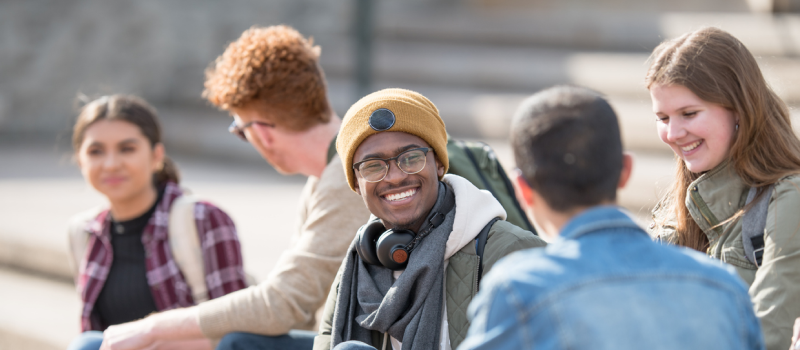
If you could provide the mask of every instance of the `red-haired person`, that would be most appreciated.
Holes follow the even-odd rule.
[[[317,326],[316,313],[324,304],[334,278],[356,231],[370,216],[360,197],[350,190],[333,142],[339,130],[341,120],[330,106],[324,74],[318,62],[320,49],[295,30],[286,26],[274,26],[265,28],[254,27],[243,32],[206,71],[204,98],[233,117],[230,131],[252,145],[270,164],[283,174],[300,174],[309,177],[300,199],[299,225],[297,232],[270,232],[265,227],[265,234],[295,236],[293,246],[282,255],[268,278],[256,286],[192,307],[156,314],[139,321],[109,328],[105,335],[104,349],[149,349],[155,344],[177,340],[208,339],[220,340],[217,349],[311,349]]]
[[[69,349],[98,349],[103,339],[103,331],[111,326],[139,319],[155,312],[192,306],[200,299],[213,299],[246,287],[240,247],[234,224],[227,214],[210,203],[202,201],[189,202],[187,213],[193,213],[193,222],[183,226],[175,226],[171,214],[172,207],[183,196],[176,167],[166,155],[155,110],[143,100],[133,96],[113,95],[100,98],[84,106],[74,127],[73,145],[77,162],[86,181],[108,200],[108,207],[80,223],[78,233],[82,237],[72,237],[74,242],[84,243],[82,256],[74,257],[78,264],[77,288],[83,303],[81,318],[82,335],[74,340]],[[198,244],[193,247],[202,254],[202,266],[178,266],[170,240],[176,234],[197,235]],[[174,344],[182,347],[209,346],[208,339],[200,339]],[[206,282],[193,285],[187,281],[191,274],[179,267],[198,269],[197,280]],[[173,229],[187,231],[177,233]]]

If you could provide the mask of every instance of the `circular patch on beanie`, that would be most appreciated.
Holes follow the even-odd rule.
[[[396,119],[394,113],[388,109],[384,108],[381,108],[374,111],[371,115],[368,122],[371,128],[377,131],[384,131],[390,129],[395,123]]]

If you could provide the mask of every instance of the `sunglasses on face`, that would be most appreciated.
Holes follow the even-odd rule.
[[[274,128],[275,124],[268,123],[259,121],[252,121],[239,126],[234,119],[228,129],[230,133],[238,137],[243,141],[248,142],[248,140],[245,133],[245,129],[255,124],[262,125],[262,126]]]
[[[395,160],[399,169],[405,173],[411,175],[419,172],[426,166],[427,153],[432,148],[416,148],[402,152],[395,157],[383,159],[368,159],[354,164],[353,169],[358,171],[362,178],[369,182],[378,182],[384,179],[388,172],[391,160]]]

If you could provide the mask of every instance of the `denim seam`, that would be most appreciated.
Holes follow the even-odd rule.
[[[641,229],[638,225],[628,219],[612,219],[614,220],[609,220],[581,225],[574,230],[565,233],[565,237],[569,239],[574,239],[580,236],[586,235],[586,234],[607,229],[632,229],[639,232]]]
[[[736,290],[723,283],[717,282],[716,280],[703,276],[696,275],[656,274],[649,273],[647,274],[629,274],[617,276],[592,279],[577,283],[553,290],[540,300],[536,300],[534,304],[526,308],[520,308],[520,313],[524,315],[522,319],[527,319],[538,313],[545,307],[552,304],[555,301],[563,298],[565,293],[570,293],[570,292],[582,289],[588,286],[601,284],[613,281],[656,279],[694,280],[720,289],[728,292],[734,295],[739,299]]]

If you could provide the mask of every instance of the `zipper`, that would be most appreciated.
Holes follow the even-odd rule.
[[[477,256],[478,265],[476,263],[475,270],[474,285],[472,293],[472,297],[474,298],[478,291],[478,282],[480,278],[479,273],[480,275],[480,268],[481,260],[480,256],[475,255]]]
[[[721,236],[721,227],[715,227],[718,223],[711,222],[716,221],[716,217],[712,220],[707,214],[704,209],[708,206],[700,206],[695,198],[696,192],[697,191],[693,191],[690,196],[693,203],[697,208],[700,213],[709,225],[709,227],[714,227],[714,228],[710,229],[716,232],[715,236],[713,240],[709,239],[709,247],[706,252],[706,254],[713,257],[717,255],[716,252],[717,244]]]

